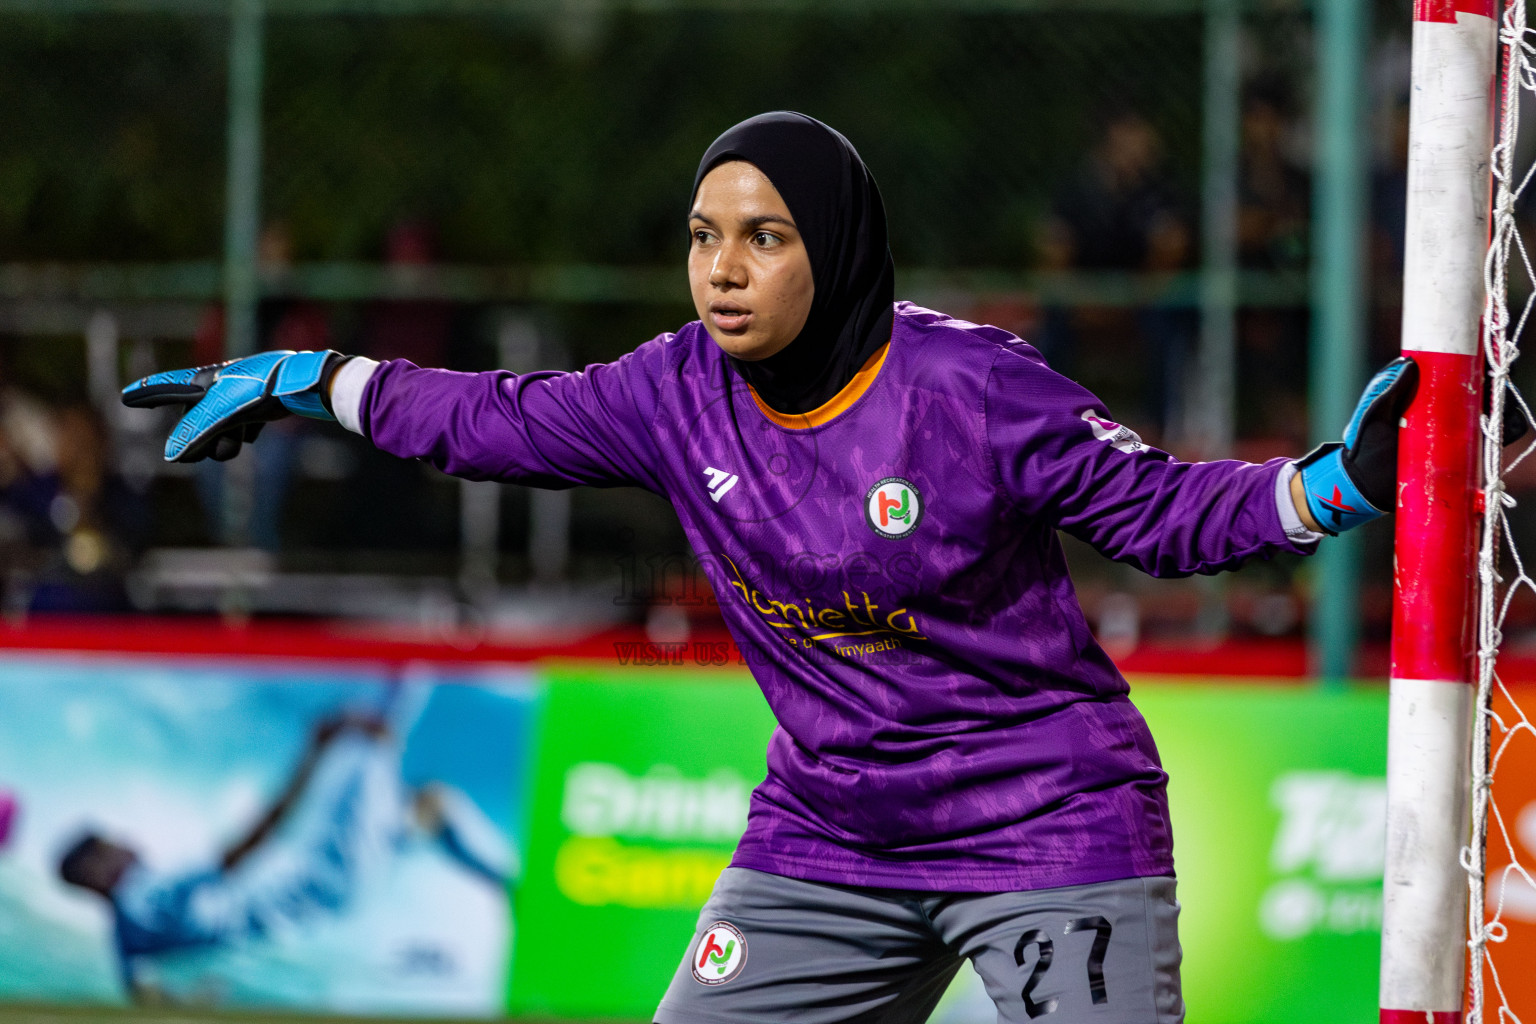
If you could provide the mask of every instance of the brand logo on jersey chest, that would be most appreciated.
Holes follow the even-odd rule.
[[[707,489],[712,500],[717,503],[740,481],[738,475],[725,470],[708,467],[703,471],[708,479],[706,485]]]
[[[877,535],[892,539],[904,538],[916,529],[924,514],[924,502],[915,485],[908,480],[898,477],[886,477],[869,488],[864,501],[866,521]]]

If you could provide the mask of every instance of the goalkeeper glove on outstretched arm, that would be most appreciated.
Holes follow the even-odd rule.
[[[328,421],[336,419],[324,399],[331,378],[348,357],[328,351],[270,351],[218,364],[152,374],[122,389],[122,402],[129,407],[148,408],[179,404],[189,407],[168,437],[163,456],[169,462],[196,462],[208,456],[220,462],[235,457],[243,443],[253,441],[265,423],[292,414]]]
[[[1367,385],[1344,432],[1343,441],[1323,444],[1297,463],[1299,484],[1308,514],[1327,534],[1334,535],[1385,515],[1395,507],[1399,421],[1416,392],[1419,368],[1410,358],[1399,357],[1376,374]]]

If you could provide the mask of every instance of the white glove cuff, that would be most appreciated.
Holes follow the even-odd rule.
[[[1282,466],[1276,480],[1275,499],[1281,525],[1286,536],[1294,542],[1302,544],[1314,543],[1326,535],[1310,530],[1304,525],[1296,508],[1290,489],[1291,481],[1298,471],[1295,462],[1288,462]]]
[[[365,386],[380,364],[376,361],[363,357],[352,357],[337,370],[332,380],[330,398],[331,409],[340,425],[353,432],[362,434],[361,415],[361,405]]]

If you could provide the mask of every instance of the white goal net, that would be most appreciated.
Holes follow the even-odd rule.
[[[1522,146],[1519,134],[1521,109],[1536,95],[1536,43],[1526,25],[1526,0],[1508,0],[1502,13],[1499,36],[1501,77],[1498,131],[1491,161],[1494,183],[1491,242],[1486,264],[1487,299],[1484,344],[1488,394],[1482,425],[1481,456],[1483,492],[1478,561],[1477,648],[1478,713],[1472,754],[1472,837],[1463,859],[1469,878],[1469,943],[1471,950],[1469,1022],[1519,1022],[1521,1010],[1505,983],[1531,968],[1521,957],[1500,956],[1510,937],[1510,911],[1536,903],[1536,878],[1522,857],[1521,824],[1518,807],[1501,806],[1497,780],[1536,746],[1536,729],[1499,672],[1498,657],[1511,607],[1523,592],[1536,597],[1536,581],[1529,575],[1510,526],[1516,502],[1505,486],[1510,474],[1536,447],[1532,434],[1505,450],[1502,425],[1514,405],[1531,417],[1527,402],[1510,378],[1536,299],[1536,276],[1520,226],[1520,213],[1536,170],[1529,143]]]

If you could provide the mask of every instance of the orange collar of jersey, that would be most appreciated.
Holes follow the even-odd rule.
[[[872,354],[850,381],[840,391],[824,404],[803,414],[785,414],[768,407],[752,388],[748,388],[756,405],[765,417],[778,426],[788,429],[807,429],[824,425],[849,408],[865,393],[875,380],[883,364],[890,346],[889,341]]]

